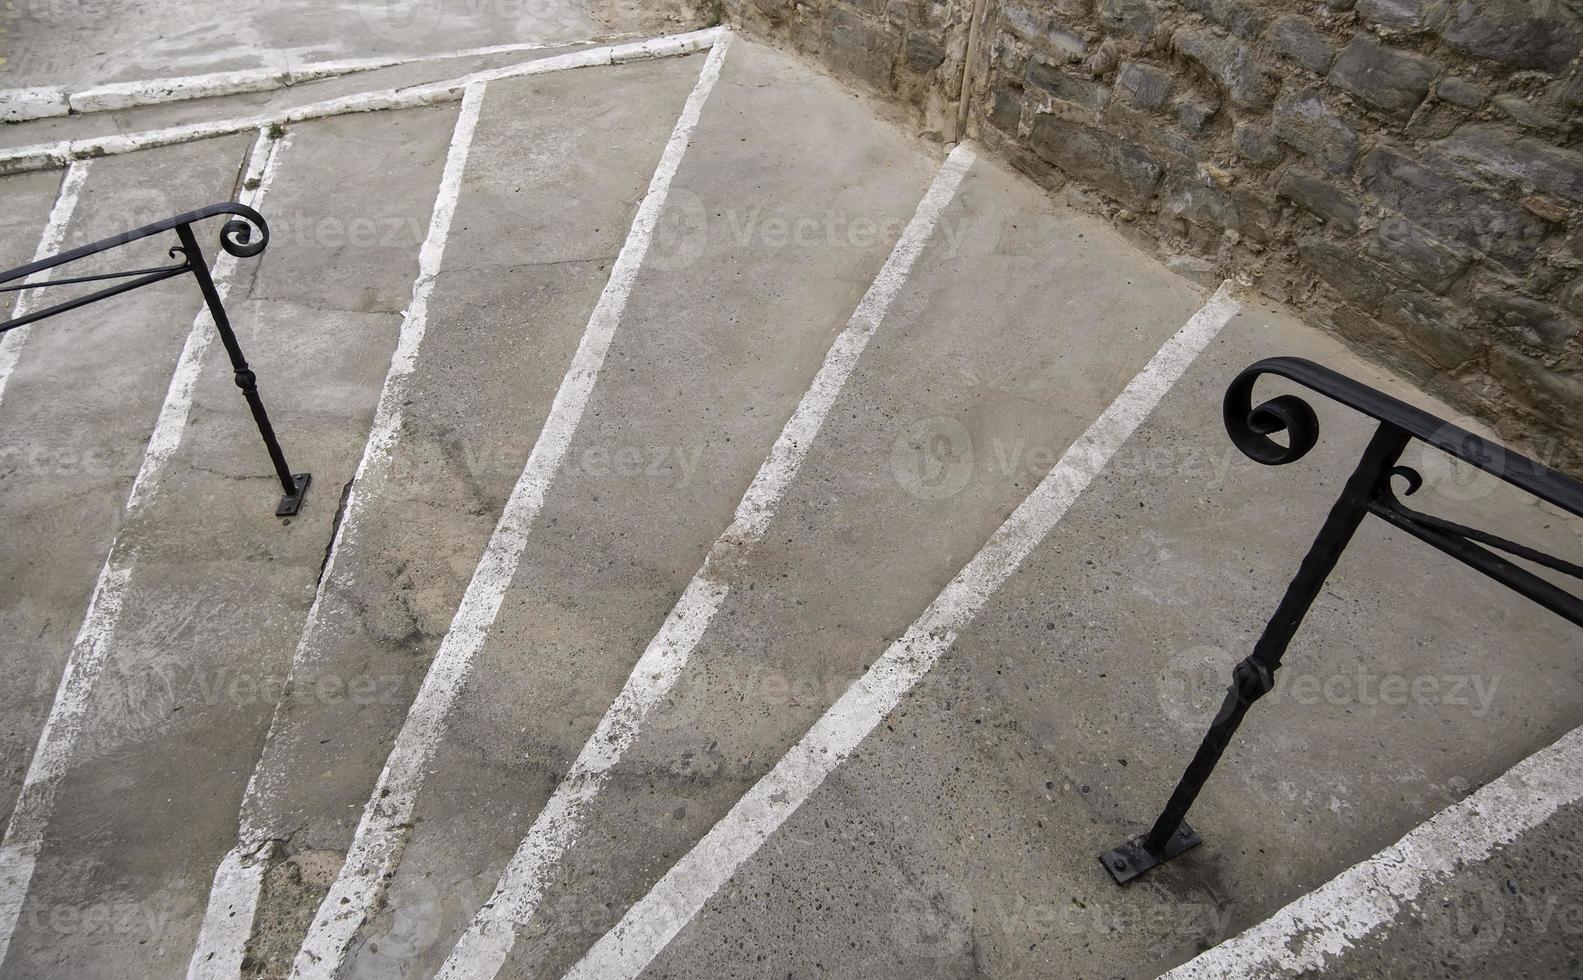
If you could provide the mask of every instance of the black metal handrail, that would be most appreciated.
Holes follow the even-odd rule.
[[[232,365],[235,382],[247,402],[271,460],[284,494],[276,509],[277,516],[292,516],[299,511],[312,477],[310,473],[291,473],[257,389],[257,378],[246,361],[192,229],[194,223],[219,215],[233,215],[220,229],[220,247],[230,255],[242,258],[260,255],[270,241],[267,221],[253,208],[234,202],[222,202],[169,218],[0,273],[0,293],[117,280],[114,285],[0,322],[0,334],[180,275],[192,274],[198,285]],[[28,277],[164,232],[174,232],[179,242],[166,253],[181,262],[168,266],[27,282]]]
[[[1228,389],[1223,406],[1225,424],[1233,442],[1247,456],[1265,465],[1283,465],[1301,459],[1317,444],[1319,425],[1312,407],[1298,395],[1281,395],[1254,407],[1253,390],[1261,375],[1282,376],[1379,421],[1378,427],[1250,655],[1234,667],[1232,681],[1218,713],[1151,831],[1099,856],[1115,882],[1123,885],[1201,842],[1185,817],[1250,707],[1274,687],[1273,677],[1294,634],[1364,517],[1371,513],[1582,627],[1583,599],[1503,557],[1497,551],[1572,577],[1583,578],[1583,567],[1526,545],[1409,509],[1397,498],[1390,481],[1401,478],[1409,497],[1423,485],[1423,477],[1398,461],[1413,438],[1468,463],[1571,514],[1583,519],[1583,483],[1320,365],[1300,358],[1280,357],[1262,360],[1242,371]],[[1269,437],[1284,432],[1286,445]]]

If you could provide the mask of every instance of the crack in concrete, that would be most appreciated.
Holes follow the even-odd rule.
[[[348,505],[352,488],[356,478],[355,474],[346,481],[340,494],[338,505],[329,532],[329,536],[315,581],[315,590],[316,594],[322,585]]]

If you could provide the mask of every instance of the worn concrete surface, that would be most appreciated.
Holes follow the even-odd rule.
[[[333,855],[333,875],[395,736],[539,431],[682,103],[693,86],[701,58],[625,66],[593,80],[568,74],[494,84],[488,91],[433,300],[419,366],[389,469],[358,491],[367,498],[336,558],[336,571],[293,683],[301,691],[344,689],[356,678],[372,682],[372,698],[289,698],[259,764],[259,786],[247,817],[285,843],[270,879],[251,957],[265,974],[287,970],[322,893],[304,897],[290,888],[317,855]]]
[[[1322,444],[1302,462],[1274,470],[1251,463],[1229,446],[1219,419],[1220,398],[1234,373],[1263,355],[1305,355],[1434,410],[1435,404],[1278,311],[1252,306],[1231,323],[1067,517],[990,603],[926,680],[731,881],[647,971],[651,977],[777,975],[822,965],[830,974],[1150,976],[1237,932],[1369,854],[1575,725],[1583,703],[1576,630],[1375,522],[1359,535],[1288,653],[1280,690],[1257,705],[1191,815],[1205,845],[1124,891],[1113,885],[1094,856],[1149,826],[1212,715],[1230,668],[1257,636],[1367,436],[1358,418],[1319,401]],[[1428,510],[1456,509],[1564,546],[1555,515],[1450,475],[1421,492]]]
[[[393,114],[372,130],[355,117],[305,125],[292,132],[268,206],[272,215],[308,214],[318,218],[315,236],[275,242],[258,260],[242,261],[229,308],[293,467],[315,473],[314,504],[289,523],[275,519],[272,503],[280,493],[217,343],[209,352],[183,443],[155,501],[120,533],[137,559],[104,673],[94,690],[74,767],[60,789],[56,811],[6,964],[14,974],[171,976],[184,971],[215,864],[235,839],[236,812],[306,613],[335,513],[336,497],[356,466],[416,268],[416,248],[410,240],[364,249],[328,232],[361,220],[425,227],[449,138],[454,106]],[[51,928],[54,909],[131,905],[145,911],[137,929],[80,930],[66,937]],[[326,180],[353,145],[375,161],[355,183]],[[321,276],[326,267],[345,269],[345,276]]]
[[[1327,969],[1330,975],[1349,978],[1480,977],[1570,978],[1583,974],[1583,822],[1583,809],[1574,804],[1482,863],[1433,884],[1400,922],[1362,941]]]
[[[61,172],[14,175],[0,180],[0,193],[8,205],[0,214],[0,266],[9,269],[31,262],[35,256],[37,236],[47,221],[62,178]],[[0,316],[7,316],[13,307],[18,293],[0,293]]]
[[[0,650],[0,715],[4,718],[0,809],[10,814],[96,578],[121,521],[122,510],[168,386],[171,371],[203,300],[192,282],[185,278],[157,284],[121,299],[37,323],[30,328],[0,404],[5,463],[0,470],[0,524],[6,528],[4,549],[0,549],[1,628],[8,638]],[[76,247],[163,217],[231,197],[251,139],[239,137],[154,151],[141,158],[109,158],[91,163],[62,247]],[[60,181],[59,172],[9,179],[5,199],[17,221],[7,232],[6,250],[28,263]],[[168,264],[169,240],[137,242],[73,266],[72,276]],[[59,286],[34,294],[34,310],[96,286]],[[218,223],[210,221],[199,244],[215,252]]]
[[[1147,825],[1192,750],[1232,663],[1258,633],[1366,437],[1365,425],[1316,398],[1324,440],[1303,462],[1274,470],[1246,461],[1226,440],[1218,406],[1234,372],[1264,354],[1302,354],[1455,417],[1277,309],[1249,303],[918,688],[653,963],[649,976],[873,975],[1144,976],[1179,963],[1372,853],[1583,719],[1577,631],[1378,524],[1367,525],[1294,645],[1279,689],[1258,706],[1193,814],[1205,846],[1124,892],[1109,884],[1094,855]],[[457,107],[349,117],[295,126],[264,208],[277,237],[261,259],[241,260],[232,311],[293,464],[317,478],[302,516],[277,523],[262,450],[212,350],[178,462],[146,513],[120,531],[140,557],[3,976],[180,976],[255,765],[268,792],[251,813],[285,846],[268,877],[248,975],[281,975],[332,879],[383,759],[528,450],[702,58],[693,57],[490,85],[392,465],[342,552],[310,670],[283,686],[406,305]],[[345,976],[428,976],[444,959],[714,540],[939,166],[939,151],[875,116],[872,106],[785,56],[738,37],[707,105],[596,388],[431,770],[385,905],[354,942]],[[559,976],[698,839],[915,617],[1204,295],[1090,219],[1055,205],[1026,181],[982,158],[970,172],[857,370],[688,671],[613,775],[502,975]],[[53,657],[45,682],[3,694],[13,793],[131,479],[129,470],[77,483],[68,521],[48,480],[7,468],[2,566],[20,641],[5,644],[8,684]],[[164,349],[97,338],[84,408],[17,424],[26,359],[0,405],[0,454],[30,460],[38,447],[115,442],[135,461],[197,302],[178,315],[152,291],[126,324],[169,331]],[[1583,557],[1583,537],[1565,519],[1424,456],[1423,508]],[[96,196],[103,173],[143,195],[189,166],[207,200],[232,192],[244,138],[93,161],[82,219],[107,221],[152,204]],[[1570,809],[1486,876],[1513,895],[1576,902],[1569,846]],[[58,174],[0,184],[24,239],[2,244],[27,259]],[[1390,937],[1408,952],[1360,950],[1356,969],[1409,972],[1413,946],[1434,944],[1434,918],[1417,909]],[[1567,961],[1566,917],[1504,933],[1527,941],[1535,970]],[[1477,950],[1445,968],[1465,975],[1501,962]],[[60,388],[60,353],[29,384]]]
[[[665,234],[640,278],[603,376],[447,734],[418,807],[416,830],[391,887],[391,915],[372,923],[352,965],[355,975],[431,974],[485,898],[520,840],[734,511],[757,468],[910,216],[936,164],[924,147],[871,115],[838,88],[767,48],[734,47],[673,186]],[[414,900],[427,910],[414,937],[398,910]],[[819,230],[796,240],[773,230],[803,220],[816,221]],[[852,221],[872,222],[869,234],[847,236]]]
[[[526,924],[504,976],[559,976],[704,832],[789,748],[876,655],[923,610],[1055,461],[1054,448],[1067,446],[1155,351],[1204,301],[1199,289],[1155,269],[1106,226],[1051,204],[1038,189],[987,161],[977,163],[942,219],[902,298],[882,326],[777,518],[694,655],[682,682],[627,754],[536,916]],[[964,278],[984,285],[970,293],[955,287]]]
[[[361,0],[330,4],[301,0],[239,0],[142,0],[133,4],[104,0],[20,0],[0,12],[0,87],[101,83],[393,54],[425,54],[520,41],[568,42],[616,32],[671,33],[699,25],[702,15],[684,0],[637,4],[604,0],[495,0],[491,2],[448,2],[444,0]]]

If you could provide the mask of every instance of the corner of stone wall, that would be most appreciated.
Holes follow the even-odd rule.
[[[900,102],[916,113],[925,136],[949,142],[958,138],[962,80],[967,58],[973,0],[808,0],[724,0],[728,22],[753,34],[777,39],[821,63],[842,78]]]
[[[1349,344],[1575,474],[1583,463],[1583,137],[1583,7],[1537,0],[982,0],[976,12],[972,0],[729,0],[732,18],[752,31],[788,40],[838,73],[914,106],[935,136],[957,139],[959,111],[969,135],[1074,205],[1104,216],[1179,272],[1206,283],[1233,276],[1296,308]]]

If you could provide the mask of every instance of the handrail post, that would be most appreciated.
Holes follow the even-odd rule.
[[[1232,683],[1215,719],[1151,831],[1101,855],[1100,860],[1117,884],[1125,884],[1201,842],[1184,818],[1218,762],[1251,705],[1273,689],[1275,673],[1290,642],[1382,487],[1386,485],[1411,435],[1388,422],[1381,422],[1250,655],[1234,668]]]
[[[175,231],[213,319],[215,326],[232,364],[235,382],[247,402],[280,482],[284,495],[276,508],[276,516],[284,517],[298,514],[311,479],[311,474],[291,472],[257,389],[256,375],[250,368],[240,347],[207,266],[205,258],[189,223],[175,225]]]

